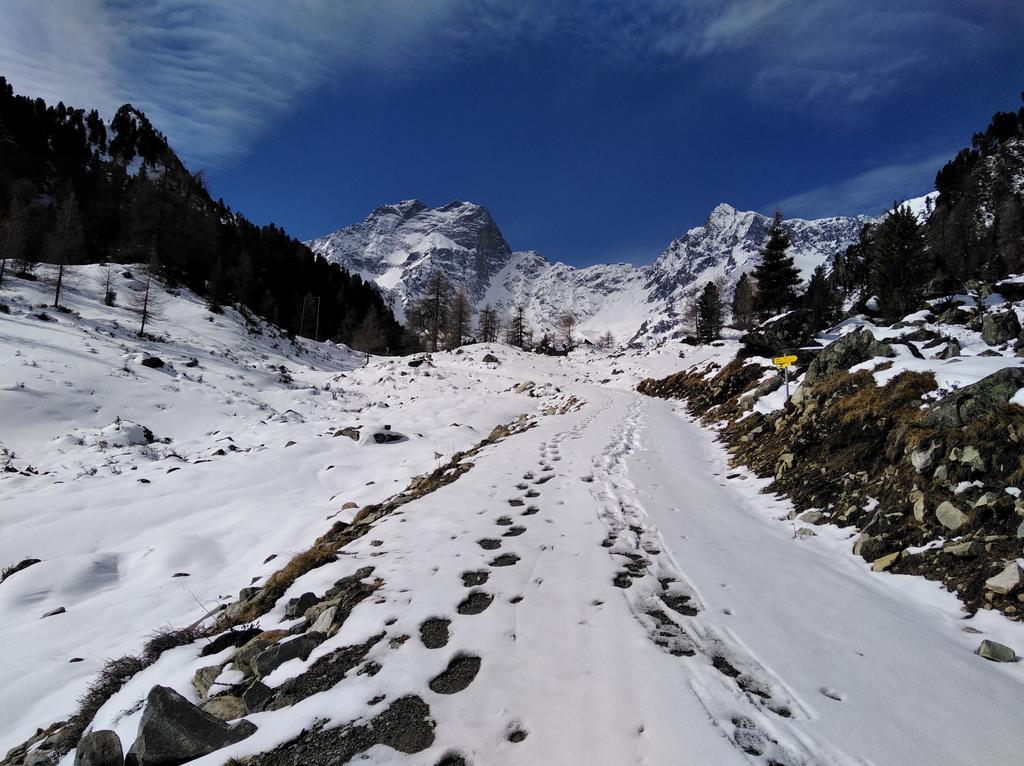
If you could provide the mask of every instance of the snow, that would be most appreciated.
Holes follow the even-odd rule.
[[[211,766],[283,743],[319,718],[338,724],[369,720],[400,695],[420,694],[437,723],[435,744],[411,758],[379,746],[366,753],[367,763],[434,763],[456,750],[473,763],[640,763],[761,764],[1015,763],[1020,756],[1019,711],[1024,704],[1024,665],[990,663],[972,654],[982,637],[1024,650],[1024,626],[985,610],[967,620],[955,596],[923,579],[875,572],[850,551],[855,530],[826,525],[795,538],[788,502],[764,493],[766,482],[734,467],[714,438],[672,402],[641,397],[635,383],[689,366],[708,370],[735,355],[738,343],[606,353],[584,348],[567,357],[538,357],[501,346],[473,345],[410,368],[405,359],[370,359],[330,343],[290,343],[263,324],[251,328],[235,311],[213,316],[189,293],[166,297],[168,319],[154,326],[161,342],[135,339],[130,314],[101,304],[94,269],[87,269],[66,299],[77,316],[48,310],[55,322],[35,320],[46,289],[17,279],[0,297],[12,310],[0,316],[0,410],[3,443],[19,473],[0,473],[0,564],[34,556],[44,560],[0,584],[6,655],[1,668],[0,753],[67,713],[105,659],[138,651],[147,634],[162,625],[184,626],[271,573],[357,505],[379,501],[522,413],[537,426],[484,448],[461,479],[398,509],[344,549],[338,560],[300,577],[259,626],[281,628],[285,601],[371,565],[382,584],[306,662],[291,661],[265,680],[277,685],[329,652],[386,632],[367,657],[382,667],[376,675],[352,673],[335,687],[284,710],[252,714],[257,734],[194,763]],[[194,670],[230,656],[201,657],[198,643],[166,652],[105,704],[94,721],[132,744],[141,714],[137,704],[155,683],[171,686],[195,702]],[[480,673],[464,692],[441,696],[428,685],[460,652],[482,657]],[[491,570],[480,590],[495,596],[486,612],[462,616],[455,607],[469,594],[459,575],[478,568]],[[443,649],[427,650],[419,640],[419,625],[430,616],[451,619],[451,639]],[[628,561],[628,553],[648,562],[625,590],[613,582]],[[673,612],[662,600],[687,595],[696,615]],[[408,440],[377,445],[371,434],[387,426]],[[495,521],[506,514],[526,531],[510,538]],[[571,396],[583,404],[563,414],[542,414]],[[142,355],[157,355],[170,364],[161,370],[140,367]],[[346,425],[360,427],[359,441],[332,434]],[[504,552],[520,557],[514,567],[489,564]],[[537,511],[508,503],[529,491]],[[501,540],[497,552],[477,545],[485,536]],[[529,734],[521,743],[506,739],[513,726]],[[983,357],[960,363],[980,375]],[[655,641],[693,653],[676,657]],[[39,619],[60,605],[67,613]]]

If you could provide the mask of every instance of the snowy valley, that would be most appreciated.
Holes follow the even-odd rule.
[[[841,521],[803,522],[783,496],[761,494],[771,482],[738,465],[680,403],[637,394],[639,381],[687,368],[709,377],[739,350],[735,339],[700,348],[678,344],[606,353],[584,347],[564,357],[542,357],[502,345],[476,345],[432,355],[369,357],[332,343],[287,339],[271,326],[228,309],[218,316],[185,289],[164,294],[164,318],[146,341],[136,338],[133,313],[102,305],[104,267],[83,267],[62,311],[50,309],[45,286],[13,278],[2,293],[0,391],[6,471],[0,475],[0,561],[36,560],[0,582],[6,651],[0,745],[10,764],[70,763],[99,740],[66,741],[68,731],[110,732],[144,764],[170,746],[160,739],[203,707],[224,729],[192,721],[217,749],[193,751],[192,764],[340,763],[358,757],[380,764],[633,763],[779,764],[1016,763],[1019,751],[1017,712],[1024,701],[1020,664],[990,663],[973,653],[982,638],[1024,650],[1024,625],[983,609],[969,616],[956,596],[928,579],[879,571],[851,551],[859,530]],[[941,369],[946,391],[1022,361],[989,351],[979,333],[961,328],[959,364],[905,349],[878,378],[883,383],[902,369]],[[141,659],[63,735],[61,726],[121,657]],[[894,331],[861,318],[818,340],[824,344],[867,327],[883,339]],[[135,267],[116,267],[118,294],[139,289]],[[748,405],[767,414],[782,407],[776,388]],[[923,316],[907,327],[949,331]]]

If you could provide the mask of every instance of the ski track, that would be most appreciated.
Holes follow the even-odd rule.
[[[628,566],[618,574],[632,612],[658,647],[681,659],[691,687],[714,725],[725,730],[734,745],[759,763],[795,766],[864,764],[869,762],[852,758],[833,747],[816,741],[799,727],[799,723],[812,717],[783,681],[774,675],[727,629],[716,629],[700,617],[704,608],[697,591],[647,515],[628,476],[625,460],[640,448],[643,417],[641,402],[636,400],[616,427],[616,436],[593,461],[595,485],[591,492],[600,517],[610,532],[605,544],[611,556]],[[681,611],[670,606],[665,600],[673,597],[685,599]]]

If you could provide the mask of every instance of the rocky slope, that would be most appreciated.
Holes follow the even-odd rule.
[[[555,317],[568,307],[577,314],[581,336],[593,339],[609,329],[619,341],[655,342],[682,335],[685,301],[706,282],[719,279],[729,286],[756,264],[757,254],[767,237],[769,217],[720,203],[703,223],[672,242],[654,263],[640,267],[624,264],[605,264],[579,268],[549,260],[536,251],[512,251],[488,211],[479,205],[457,200],[438,208],[429,208],[417,199],[377,208],[365,220],[308,242],[312,250],[391,291],[398,312],[419,295],[430,274],[439,269],[455,284],[464,284],[478,310],[487,302],[507,316],[514,305],[524,304],[530,321],[540,332],[551,331]],[[793,238],[792,251],[804,277],[856,240],[861,227],[871,219],[861,218],[789,219],[785,223]]]

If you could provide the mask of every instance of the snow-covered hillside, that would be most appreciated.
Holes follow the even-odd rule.
[[[486,208],[457,200],[435,210],[414,199],[376,209],[365,220],[309,242],[311,249],[391,291],[399,312],[420,294],[429,276],[438,269],[455,285],[465,285],[477,309],[488,303],[507,316],[515,305],[524,305],[528,319],[539,332],[552,331],[558,315],[568,309],[577,314],[581,336],[593,339],[610,330],[621,343],[635,340],[650,344],[683,334],[683,315],[687,299],[708,281],[720,280],[728,287],[756,264],[758,250],[766,241],[770,219],[760,213],[739,211],[725,203],[717,206],[703,223],[672,242],[654,263],[641,267],[613,264],[577,268],[548,260],[536,251],[512,252]],[[862,226],[871,219],[860,217],[811,220],[789,219],[785,223],[793,238],[792,252],[804,278],[855,241]]]
[[[1012,764],[1020,757],[1021,663],[989,663],[972,652],[985,637],[1024,651],[1024,625],[983,610],[967,619],[954,595],[923,579],[877,572],[850,551],[855,528],[790,521],[789,501],[761,493],[768,482],[739,467],[676,402],[644,397],[633,390],[639,379],[733,357],[735,341],[697,348],[667,342],[657,349],[607,354],[583,348],[566,357],[541,357],[495,344],[412,358],[370,358],[331,344],[290,341],[230,310],[213,316],[189,293],[167,296],[155,339],[136,339],[133,314],[101,304],[98,267],[89,267],[67,295],[68,313],[52,311],[44,286],[11,278],[0,295],[0,411],[7,470],[0,475],[0,564],[39,559],[0,582],[5,658],[1,665],[0,754],[67,715],[109,658],[139,654],[153,630],[192,625],[204,633],[160,653],[98,707],[87,730],[114,732],[124,748],[201,719],[188,736],[202,742],[222,723],[197,717],[196,705],[235,725],[230,742],[189,757],[199,765],[362,762],[378,764],[786,764]],[[344,541],[315,568],[297,567],[314,540],[335,533]],[[8,763],[57,764],[45,732]],[[244,611],[288,571],[296,574],[264,610]],[[134,277],[117,276],[119,301],[137,286]],[[58,760],[72,766],[75,749]]]

